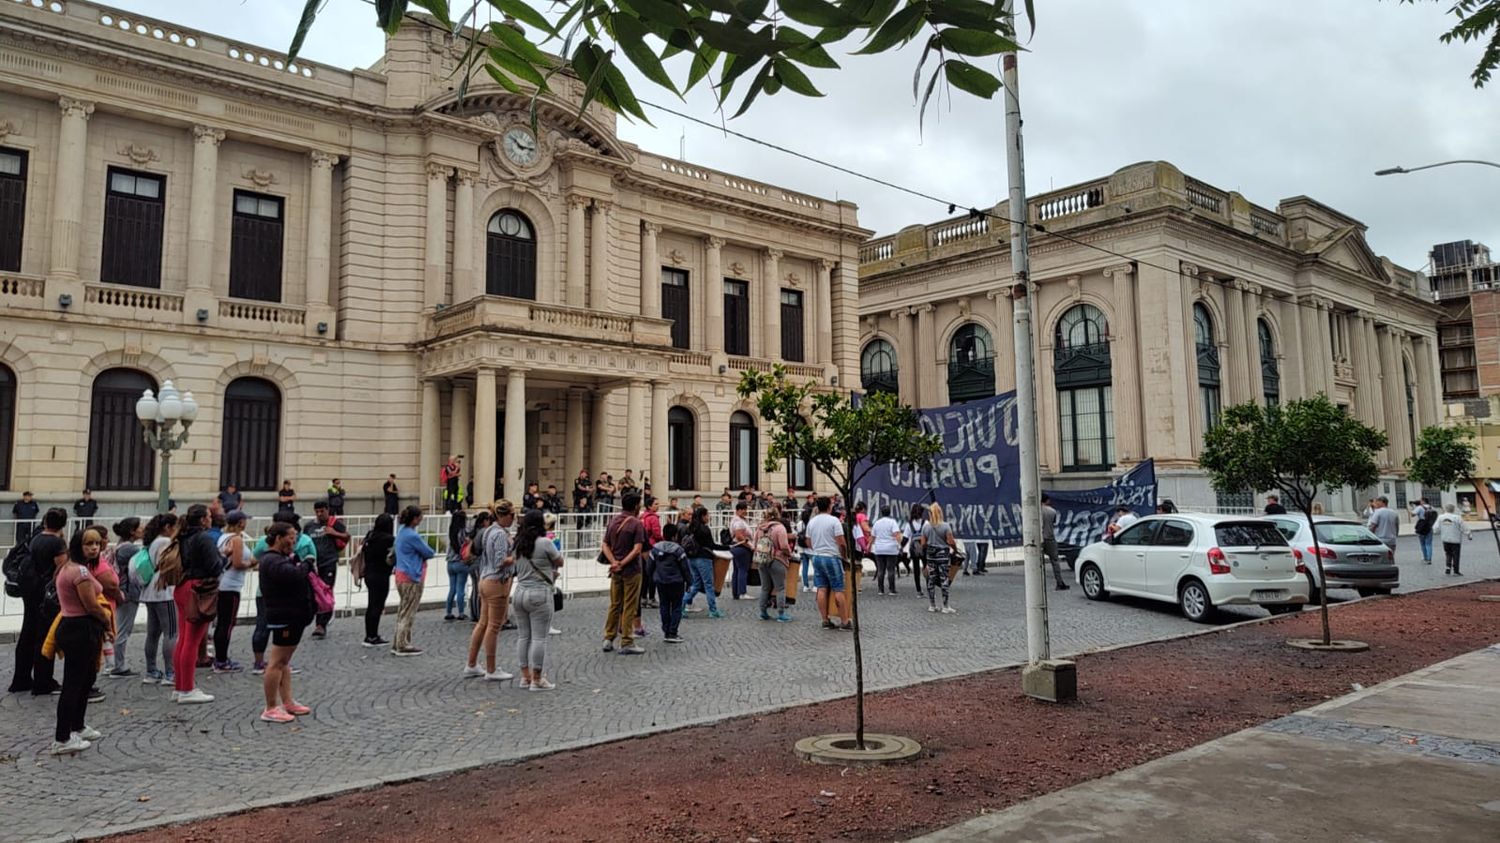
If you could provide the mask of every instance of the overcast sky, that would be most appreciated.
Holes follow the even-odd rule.
[[[1446,2],[1399,5],[1393,0],[1037,0],[1039,24],[1020,65],[1030,194],[1099,177],[1138,160],[1165,159],[1202,180],[1273,208],[1280,198],[1306,194],[1366,223],[1372,248],[1413,269],[1424,266],[1432,243],[1477,238],[1500,249],[1500,170],[1462,165],[1405,176],[1373,177],[1375,169],[1457,158],[1500,158],[1500,83],[1476,92],[1467,79],[1479,47],[1440,45],[1436,36],[1447,27]],[[827,96],[814,101],[786,93],[763,99],[731,128],[969,206],[989,206],[1006,195],[1001,101],[983,102],[958,92],[929,113],[925,134],[920,131],[910,86],[919,44],[892,55],[841,59],[845,69],[812,74]],[[858,203],[862,224],[881,233],[946,216],[946,208],[773,152],[659,112],[651,112],[655,127],[623,125],[621,136],[657,153],[676,155],[683,145],[689,161],[809,193]],[[302,0],[115,0],[126,9],[280,50],[288,44]],[[307,58],[345,67],[366,66],[380,56],[384,40],[374,26],[374,9],[362,0],[330,0],[304,51]],[[714,120],[712,96],[701,90],[684,104],[640,81],[639,96]]]

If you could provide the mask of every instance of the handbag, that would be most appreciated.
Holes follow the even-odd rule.
[[[334,609],[334,595],[330,586],[320,577],[316,571],[312,570],[307,573],[314,597],[315,611],[320,614],[332,613]]]
[[[188,622],[201,624],[212,621],[216,618],[217,612],[219,589],[219,583],[217,578],[200,580],[192,586],[193,594],[188,606]]]
[[[565,596],[561,589],[555,585],[555,578],[549,577],[533,564],[532,565],[533,570],[552,588],[553,606],[554,613],[562,611],[565,601]]]

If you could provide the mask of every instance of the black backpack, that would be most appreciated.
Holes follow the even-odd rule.
[[[1438,516],[1437,511],[1433,508],[1429,507],[1425,509],[1423,517],[1415,526],[1415,532],[1419,535],[1426,535],[1430,534]]]
[[[17,599],[22,596],[29,573],[30,563],[29,541],[17,541],[5,557],[3,562],[4,590],[6,595]]]

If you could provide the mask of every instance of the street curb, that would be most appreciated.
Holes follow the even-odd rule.
[[[350,783],[312,788],[290,799],[273,797],[241,803],[227,804],[214,810],[179,814],[107,828],[81,830],[72,834],[44,838],[40,843],[72,843],[76,841],[93,840],[224,817],[265,808],[299,806],[342,795],[402,784],[442,778],[454,774],[487,767],[509,767],[531,762],[539,758],[572,751],[717,724],[744,717],[776,713],[796,708],[853,698],[853,694],[841,693],[821,696],[749,712],[726,715],[710,715],[663,727],[650,727],[601,739],[585,738],[564,742],[502,760],[454,762]],[[1069,659],[1209,635],[1290,617],[1286,615],[1272,615],[1145,640],[1080,650],[1061,657]],[[975,670],[964,670],[932,675],[917,682],[866,686],[866,693],[893,691],[979,675],[1014,670],[1024,666],[1026,661],[1015,661]],[[1358,598],[1329,605],[1330,611],[1369,600],[1393,599],[1438,590],[1464,587],[1500,581],[1500,577],[1485,577],[1465,582],[1436,585],[1400,594]],[[1427,671],[1440,665],[1433,665],[1413,672]],[[1399,677],[1365,691],[1397,681]],[[1498,644],[1480,649],[1494,649]]]

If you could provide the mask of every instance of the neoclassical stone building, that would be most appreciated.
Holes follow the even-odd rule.
[[[478,497],[500,480],[516,496],[523,478],[564,487],[581,470],[634,473],[685,491],[749,482],[781,490],[789,472],[763,472],[758,418],[734,393],[740,371],[784,359],[794,375],[833,388],[857,378],[858,225],[855,207],[659,157],[618,140],[614,115],[595,105],[579,116],[580,83],[562,77],[531,128],[525,98],[507,94],[480,73],[462,101],[454,91],[461,46],[439,29],[407,26],[371,69],[348,70],[286,59],[251,45],[77,0],[0,5],[0,427],[0,489],[30,488],[49,500],[91,485],[105,500],[151,500],[155,460],[140,440],[132,408],[139,393],[168,379],[193,392],[203,409],[173,473],[180,497],[231,483],[268,494],[286,477],[306,496],[338,476],[355,496],[375,494],[390,471],[429,500],[442,454],[466,453]]]
[[[1360,222],[1305,196],[1286,199],[1274,211],[1185,175],[1167,162],[1147,162],[1030,200],[1026,217],[1049,232],[1032,235],[1032,273],[1037,285],[1034,337],[1043,472],[1054,488],[1095,486],[1144,458],[1155,458],[1163,495],[1191,507],[1249,507],[1247,496],[1216,496],[1195,464],[1204,431],[1226,406],[1248,401],[1277,402],[1321,392],[1390,436],[1381,489],[1400,504],[1421,492],[1402,482],[1402,462],[1411,452],[1415,431],[1440,419],[1436,324],[1439,311],[1422,277],[1372,253]],[[1008,224],[996,219],[964,217],[905,229],[860,247],[861,379],[867,389],[895,389],[904,400],[926,407],[979,398],[1014,389],[1013,318]],[[1342,511],[1355,506],[1347,493],[1329,504]],[[994,212],[1010,216],[1004,202]]]

